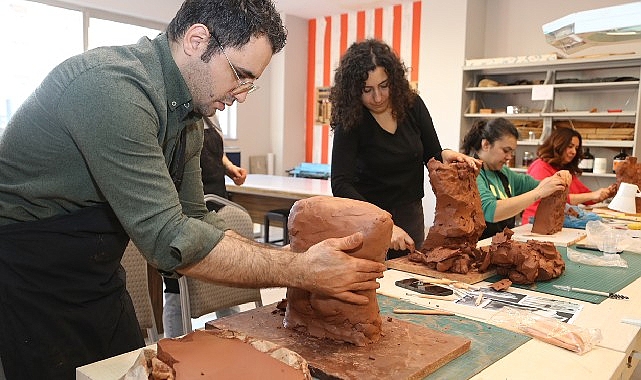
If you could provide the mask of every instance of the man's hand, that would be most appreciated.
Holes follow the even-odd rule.
[[[383,277],[383,272],[386,268],[385,264],[369,260],[354,258],[344,252],[354,250],[362,245],[363,237],[361,233],[357,233],[343,238],[334,238],[325,240],[311,247],[304,253],[297,255],[296,265],[301,265],[299,270],[301,274],[299,287],[312,292],[327,295],[348,302],[361,305],[367,304],[369,300],[366,296],[353,293],[359,291],[378,289],[379,285],[375,279]]]

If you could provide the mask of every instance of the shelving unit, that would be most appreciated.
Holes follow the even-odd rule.
[[[640,111],[641,95],[640,87],[641,67],[641,55],[625,55],[594,58],[562,59],[514,64],[499,64],[484,66],[467,66],[463,68],[464,81],[462,113],[461,136],[465,135],[474,121],[480,118],[495,118],[502,117],[512,120],[523,133],[518,142],[515,160],[518,169],[525,151],[536,152],[536,147],[551,131],[555,125],[563,124],[574,126],[583,135],[583,147],[589,147],[594,156],[607,158],[608,169],[612,167],[612,159],[622,148],[626,148],[629,154],[637,156],[641,153]],[[604,174],[584,173],[584,176],[613,182],[615,175],[608,172]],[[469,113],[472,100],[476,101],[477,109],[491,109],[493,113]],[[524,113],[507,113],[508,106],[518,106]],[[478,86],[482,79],[487,79],[496,86],[488,87]],[[535,131],[536,140],[528,139],[527,130]]]

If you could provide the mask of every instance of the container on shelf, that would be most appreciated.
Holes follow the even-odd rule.
[[[590,152],[589,148],[585,148],[584,152],[582,154],[578,167],[584,172],[592,173],[594,168],[594,161],[595,157]]]
[[[621,150],[618,154],[614,156],[613,160],[612,173],[616,173],[618,166],[624,162],[628,156],[624,148],[621,148]]]
[[[604,174],[606,173],[607,159],[605,158],[595,158],[593,172],[596,174]]]
[[[523,153],[522,166],[525,167],[529,167],[529,166],[534,160],[534,155],[531,153],[527,151]]]

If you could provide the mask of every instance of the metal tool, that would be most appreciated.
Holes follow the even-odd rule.
[[[410,314],[431,315],[456,315],[452,312],[443,310],[425,309],[393,309],[393,313],[398,314]]]
[[[621,321],[623,323],[629,324],[641,327],[641,320],[637,319],[622,318]]]
[[[554,288],[570,292],[570,291],[588,294],[598,295],[603,296],[614,299],[630,299],[627,296],[619,294],[592,290],[579,288],[575,287],[560,285],[553,285]]]
[[[577,243],[576,248],[581,249],[594,251],[599,252],[603,252],[597,246],[591,245],[582,244],[578,244]],[[616,253],[620,253],[623,251],[618,249]]]

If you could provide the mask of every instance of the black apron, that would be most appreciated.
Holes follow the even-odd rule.
[[[0,353],[7,380],[40,379],[74,379],[77,367],[145,346],[131,299],[125,289],[125,273],[120,263],[129,238],[109,206],[101,205],[82,209],[71,214],[35,221],[0,226]]]

